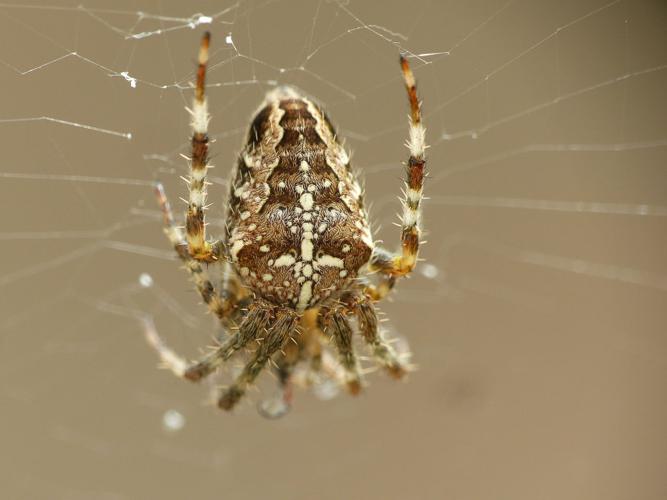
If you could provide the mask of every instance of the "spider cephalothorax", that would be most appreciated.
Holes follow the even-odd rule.
[[[361,389],[360,369],[352,344],[354,331],[360,332],[377,361],[398,379],[407,371],[406,355],[399,355],[380,332],[374,303],[389,293],[397,277],[410,273],[416,263],[420,232],[419,223],[424,167],[424,131],[412,72],[405,58],[400,58],[411,107],[410,135],[401,252],[395,254],[377,247],[373,241],[361,189],[351,169],[349,159],[328,118],[317,104],[288,86],[270,92],[251,123],[246,146],[240,154],[231,185],[225,233],[221,241],[208,241],[205,232],[206,177],[208,166],[208,114],[204,88],[210,36],[207,32],[202,39],[194,102],[191,110],[193,133],[185,233],[175,225],[166,196],[158,184],[157,192],[165,220],[165,231],[192,276],[203,299],[227,332],[217,348],[200,360],[190,364],[166,347],[150,322],[146,334],[168,368],[181,377],[196,381],[210,374],[239,350],[251,350],[251,358],[233,383],[218,397],[218,405],[225,410],[233,407],[269,361],[275,366],[287,403],[298,366],[305,365],[307,375],[298,379],[305,383],[321,375],[342,381],[353,394]],[[208,265],[224,265],[222,283],[214,285],[207,276]],[[338,360],[328,354],[328,339],[332,340],[338,352]]]

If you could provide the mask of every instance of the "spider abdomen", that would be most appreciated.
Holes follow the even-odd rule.
[[[370,258],[373,244],[360,187],[350,168],[348,155],[338,141],[331,123],[319,107],[290,88],[282,87],[268,94],[265,102],[252,121],[246,145],[239,159],[229,199],[226,245],[228,256],[246,286],[271,302],[303,311],[349,287],[360,269]]]

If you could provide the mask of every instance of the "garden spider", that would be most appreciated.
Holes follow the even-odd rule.
[[[211,312],[216,315],[227,334],[214,349],[197,361],[190,364],[164,344],[151,322],[146,323],[146,336],[166,367],[181,378],[196,382],[211,374],[239,350],[250,350],[250,359],[231,385],[220,392],[217,402],[220,409],[231,410],[269,362],[275,367],[287,404],[290,400],[295,368],[304,361],[310,373],[323,373],[345,384],[351,394],[357,394],[362,388],[360,366],[352,344],[353,332],[358,329],[376,360],[396,379],[408,372],[407,354],[400,355],[379,331],[375,304],[389,293],[398,277],[409,274],[416,265],[420,234],[420,211],[425,161],[425,134],[413,75],[405,57],[400,60],[410,104],[409,152],[402,222],[401,251],[396,254],[374,245],[360,187],[330,121],[319,106],[290,87],[280,87],[269,93],[250,126],[247,143],[239,156],[228,201],[226,230],[221,240],[207,240],[205,220],[208,160],[208,110],[204,91],[210,34],[205,32],[201,42],[192,115],[192,152],[190,160],[189,197],[185,228],[177,228],[161,184],[155,188],[164,218],[164,230]],[[208,277],[207,265],[223,265],[223,281],[214,285]],[[338,360],[328,354],[327,342],[333,340]]]

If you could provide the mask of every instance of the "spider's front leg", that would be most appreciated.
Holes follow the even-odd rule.
[[[217,290],[209,279],[203,264],[191,257],[188,251],[187,243],[180,228],[176,226],[168,199],[161,184],[157,183],[155,187],[155,194],[163,216],[164,232],[191,276],[199,293],[211,312],[212,312],[222,321],[226,320],[236,309],[239,302],[237,282],[229,283],[225,289]]]
[[[359,363],[352,344],[353,330],[346,316],[348,312],[346,306],[334,309],[322,308],[318,319],[319,321],[321,330],[334,341],[339,355],[339,360],[344,372],[344,382],[347,386],[348,391],[353,395],[359,394],[362,388],[360,368]]]
[[[291,408],[293,401],[295,387],[307,388],[319,385],[329,381],[335,382],[337,386],[346,384],[344,371],[338,362],[329,352],[322,349],[322,343],[325,337],[318,324],[319,309],[312,308],[304,312],[300,319],[300,332],[295,342],[288,342],[281,351],[277,352],[272,359],[274,370],[280,389],[278,396],[262,401],[258,407],[261,414],[268,418],[278,418],[286,414]],[[298,367],[302,363],[306,366]]]
[[[236,352],[244,347],[252,340],[258,340],[262,338],[272,319],[269,306],[260,300],[252,304],[237,331],[226,339],[217,347],[198,361],[190,363],[167,346],[159,335],[152,320],[148,318],[144,320],[144,328],[146,337],[150,345],[157,351],[164,366],[179,377],[196,382],[206,377],[215,371],[223,362],[227,360]]]
[[[279,351],[283,349],[285,345],[296,333],[299,317],[295,311],[288,309],[278,309],[270,325],[265,325],[255,339],[259,345],[252,358],[246,365],[240,375],[235,379],[234,383],[223,392],[218,400],[218,405],[221,409],[230,410],[235,406],[245,393],[247,389],[255,380],[271,357]]]
[[[294,397],[294,377],[296,366],[303,358],[303,347],[300,342],[303,337],[302,331],[300,337],[296,342],[287,342],[280,351],[276,352],[269,362],[273,365],[273,371],[277,379],[280,391],[276,396],[262,400],[258,405],[258,410],[261,415],[267,418],[273,419],[280,418],[290,411]]]
[[[403,206],[401,242],[401,253],[392,253],[379,248],[372,255],[370,265],[371,271],[378,271],[389,276],[378,288],[377,299],[382,298],[390,290],[393,283],[389,277],[403,276],[411,272],[416,265],[421,235],[420,223],[421,215],[421,204],[425,171],[425,129],[421,120],[421,106],[417,95],[415,78],[406,59],[401,57],[401,66],[410,104],[410,120],[409,139],[407,143],[410,153],[407,165],[406,187],[405,198],[402,202]],[[375,289],[369,288],[368,293],[372,296]]]
[[[221,256],[221,245],[217,242],[210,243],[206,238],[206,226],[205,217],[207,189],[208,152],[208,123],[210,118],[205,93],[205,82],[209,51],[210,33],[206,32],[203,36],[200,47],[195,92],[192,107],[189,111],[192,117],[192,130],[190,168],[190,174],[187,180],[189,191],[188,207],[186,213],[186,226],[187,248],[190,256],[197,261],[212,262],[218,260]]]

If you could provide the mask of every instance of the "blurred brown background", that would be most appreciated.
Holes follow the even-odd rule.
[[[179,2],[173,1],[41,2],[0,6],[0,179],[2,259],[0,263],[0,497],[10,499],[210,499],[605,499],[667,499],[666,361],[667,291],[667,152],[667,7],[663,1],[303,1]],[[173,346],[193,357],[215,331],[162,235],[149,183],[161,178],[173,200],[186,191],[177,176],[184,174],[188,124],[186,113],[198,38],[205,27],[214,33],[210,96],[216,185],[211,187],[212,214],[220,217],[225,180],[253,110],[273,83],[292,83],[325,103],[364,174],[379,238],[395,245],[401,163],[406,158],[407,106],[397,64],[399,50],[408,50],[419,81],[430,145],[425,264],[383,307],[393,332],[408,339],[419,368],[406,383],[394,383],[379,373],[369,375],[370,388],[356,400],[344,394],[326,401],[300,391],[292,413],[280,421],[262,420],[253,407],[274,389],[269,377],[233,416],[206,405],[207,388],[189,385],[156,368],[156,358],[145,343],[135,315],[150,314]],[[131,134],[133,140],[52,121],[56,119]],[[152,276],[152,288],[139,285],[141,273]],[[197,27],[198,13],[214,18]]]

